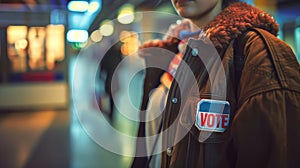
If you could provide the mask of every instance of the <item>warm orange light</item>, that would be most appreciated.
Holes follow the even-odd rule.
[[[48,69],[53,69],[54,67],[55,61],[62,61],[65,57],[65,35],[64,37],[65,31],[65,27],[62,25],[48,25],[46,31],[47,31],[46,48],[47,52],[46,53],[46,65]]]
[[[29,61],[29,65],[31,69],[35,70],[44,68],[44,60],[45,48],[44,50],[46,32],[44,27],[32,27],[29,29],[28,36],[29,46],[28,51]]]
[[[26,50],[28,46],[28,41],[26,40],[27,36],[27,32],[28,30],[27,26],[8,26],[7,31],[7,47],[8,57],[11,62],[13,72],[22,72],[26,71],[26,60],[27,60],[26,56],[27,52]]]
[[[8,26],[7,31],[7,42],[11,44],[15,43],[18,40],[22,39],[26,39],[27,33],[27,28],[28,30],[27,26]]]
[[[123,45],[121,47],[121,51],[124,56],[132,55],[133,54],[137,52],[138,51],[139,43],[138,37],[137,33],[133,32],[126,31],[122,31],[120,34],[120,38],[119,36],[121,42],[123,42]]]

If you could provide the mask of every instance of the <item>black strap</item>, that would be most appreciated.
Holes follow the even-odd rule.
[[[245,61],[244,48],[244,47],[250,36],[250,35],[255,32],[249,31],[247,31],[238,37],[234,42],[234,58],[235,74],[235,80],[236,88],[238,88],[239,84],[243,69]]]

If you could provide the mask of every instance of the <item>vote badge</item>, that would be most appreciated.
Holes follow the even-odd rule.
[[[195,124],[198,129],[202,131],[220,132],[224,132],[227,128],[229,126],[230,108],[230,104],[228,101],[224,101],[207,99],[203,99],[199,101],[197,105],[196,120]]]

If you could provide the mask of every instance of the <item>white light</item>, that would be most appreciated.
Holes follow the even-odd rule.
[[[103,37],[100,31],[101,30],[96,30],[93,32],[92,33],[90,37],[93,42],[100,42],[101,41]]]
[[[123,24],[129,24],[133,22],[134,21],[134,17],[133,13],[123,13],[119,15],[118,16],[118,21]]]
[[[70,42],[86,42],[88,38],[88,32],[85,30],[71,29],[73,30],[69,30],[67,33],[67,40]]]
[[[102,26],[100,28],[100,33],[104,36],[108,36],[112,35],[114,31],[114,27],[112,22],[107,20],[106,20],[102,22]]]
[[[176,23],[176,24],[180,24],[182,21],[181,20],[177,20]]]
[[[15,42],[15,48],[19,50],[20,49],[25,49],[27,47],[28,43],[26,39],[22,39]]]
[[[117,18],[120,23],[125,24],[129,24],[133,22],[135,18],[134,15],[134,6],[130,4],[126,4],[122,6],[120,10]]]
[[[99,8],[100,6],[98,2],[92,2],[89,4],[88,11],[88,12],[92,13],[96,12]]]
[[[68,4],[68,9],[69,11],[80,12],[84,12],[88,10],[89,6],[88,2],[86,1],[70,1]]]

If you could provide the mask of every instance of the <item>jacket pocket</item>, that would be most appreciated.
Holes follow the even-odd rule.
[[[232,148],[231,147],[232,143],[230,133],[230,129],[228,128],[223,132],[203,131],[196,127],[195,124],[197,108],[198,103],[201,99],[195,96],[187,99],[185,105],[181,114],[179,123],[181,128],[186,130],[187,136],[184,138],[188,138],[187,143],[189,143],[184,145],[188,148],[186,155],[186,167],[205,167],[203,168],[212,167],[229,167],[233,165],[231,163],[232,159],[230,158],[234,156],[230,154]]]

